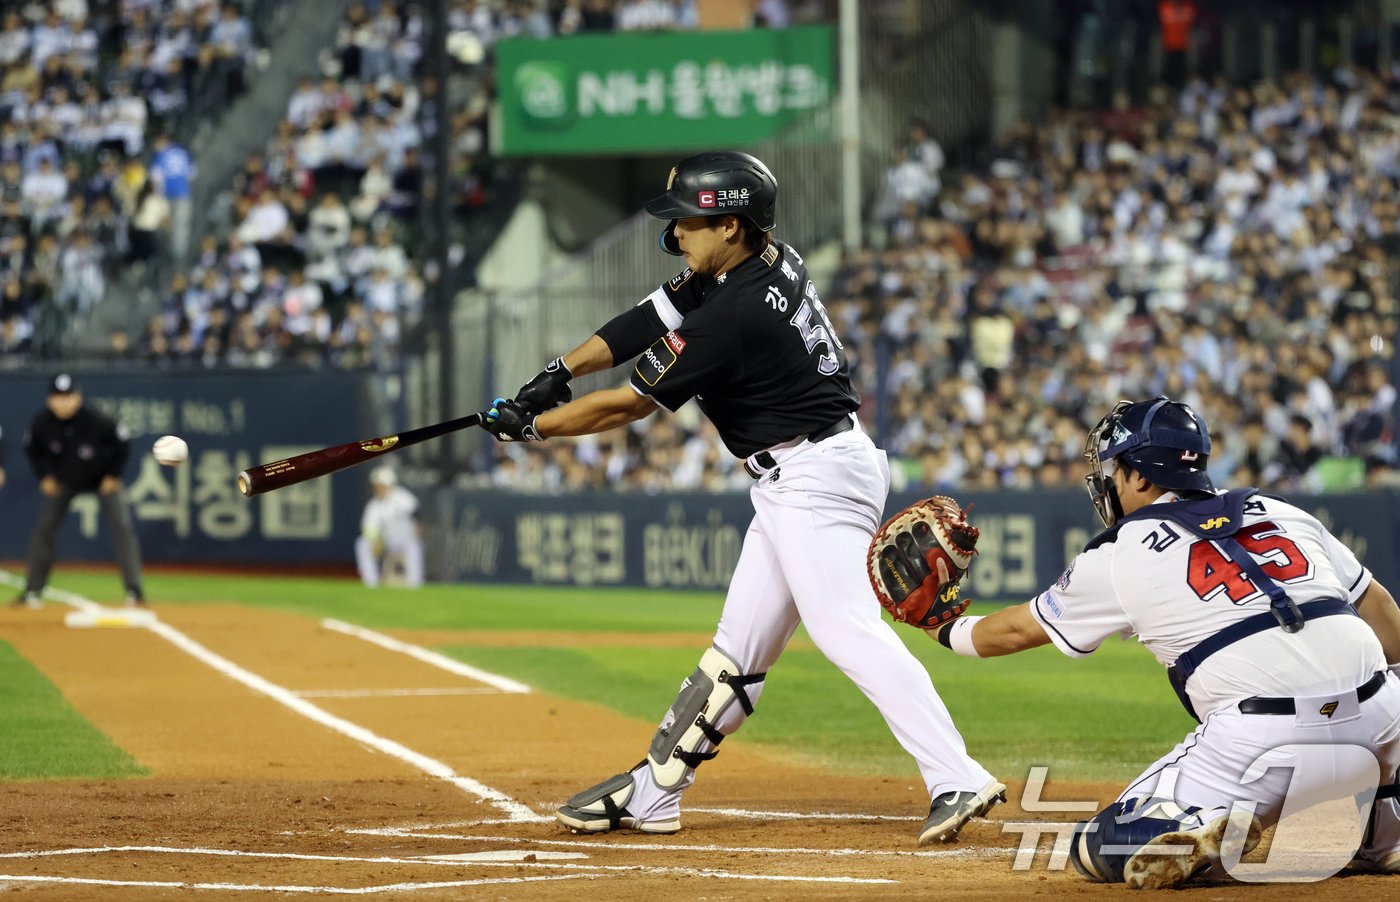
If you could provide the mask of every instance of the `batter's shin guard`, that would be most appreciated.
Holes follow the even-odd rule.
[[[717,649],[712,647],[703,654],[696,671],[683,682],[680,691],[650,745],[648,759],[654,781],[661,789],[681,788],[690,774],[699,764],[716,756],[715,749],[727,733],[736,729],[741,718],[725,717],[726,712],[737,703],[745,717],[753,713],[753,699],[757,698],[767,673],[743,674],[735,662]]]

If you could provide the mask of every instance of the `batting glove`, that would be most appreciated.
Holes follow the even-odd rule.
[[[573,376],[560,356],[551,361],[544,370],[529,381],[516,393],[514,401],[527,412],[537,414],[572,400],[572,391],[568,384]]]
[[[500,442],[509,442],[520,441],[535,442],[544,440],[535,425],[536,416],[514,401],[501,398],[495,398],[491,409],[488,411],[484,428]]]

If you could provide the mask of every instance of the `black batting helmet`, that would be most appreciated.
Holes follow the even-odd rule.
[[[1134,402],[1122,401],[1090,431],[1084,452],[1091,471],[1086,479],[1093,502],[1106,526],[1111,526],[1122,514],[1112,483],[1103,469],[1103,462],[1118,459],[1159,488],[1175,491],[1214,492],[1214,486],[1206,468],[1212,448],[1208,429],[1203,419],[1186,404],[1160,396],[1149,400]]]
[[[665,193],[648,201],[643,207],[650,215],[671,220],[661,235],[661,246],[670,254],[679,256],[681,252],[672,231],[677,219],[716,214],[732,214],[747,219],[765,233],[775,228],[777,183],[765,164],[752,155],[736,151],[716,151],[699,154],[680,161],[670,172]]]

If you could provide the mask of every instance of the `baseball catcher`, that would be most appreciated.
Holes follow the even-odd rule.
[[[959,585],[975,553],[979,530],[968,522],[965,509],[948,496],[935,496],[910,506],[885,523],[872,540],[867,559],[868,571],[876,596],[895,621],[926,629],[935,628],[960,616],[970,603],[960,597]]]

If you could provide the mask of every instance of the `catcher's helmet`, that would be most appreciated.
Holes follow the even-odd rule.
[[[1106,526],[1111,526],[1123,513],[1111,480],[1104,472],[1103,462],[1118,459],[1159,488],[1175,491],[1215,492],[1207,470],[1211,442],[1205,421],[1187,405],[1159,396],[1150,400],[1136,402],[1122,401],[1089,432],[1084,455],[1091,467],[1086,482],[1095,507]]]
[[[775,227],[777,186],[775,179],[764,163],[751,155],[736,151],[716,151],[699,154],[680,161],[670,172],[665,193],[648,201],[643,207],[649,214],[670,221],[661,236],[661,245],[666,252],[677,256],[681,253],[673,232],[676,219],[717,214],[733,214],[747,219],[763,232],[771,231]]]

